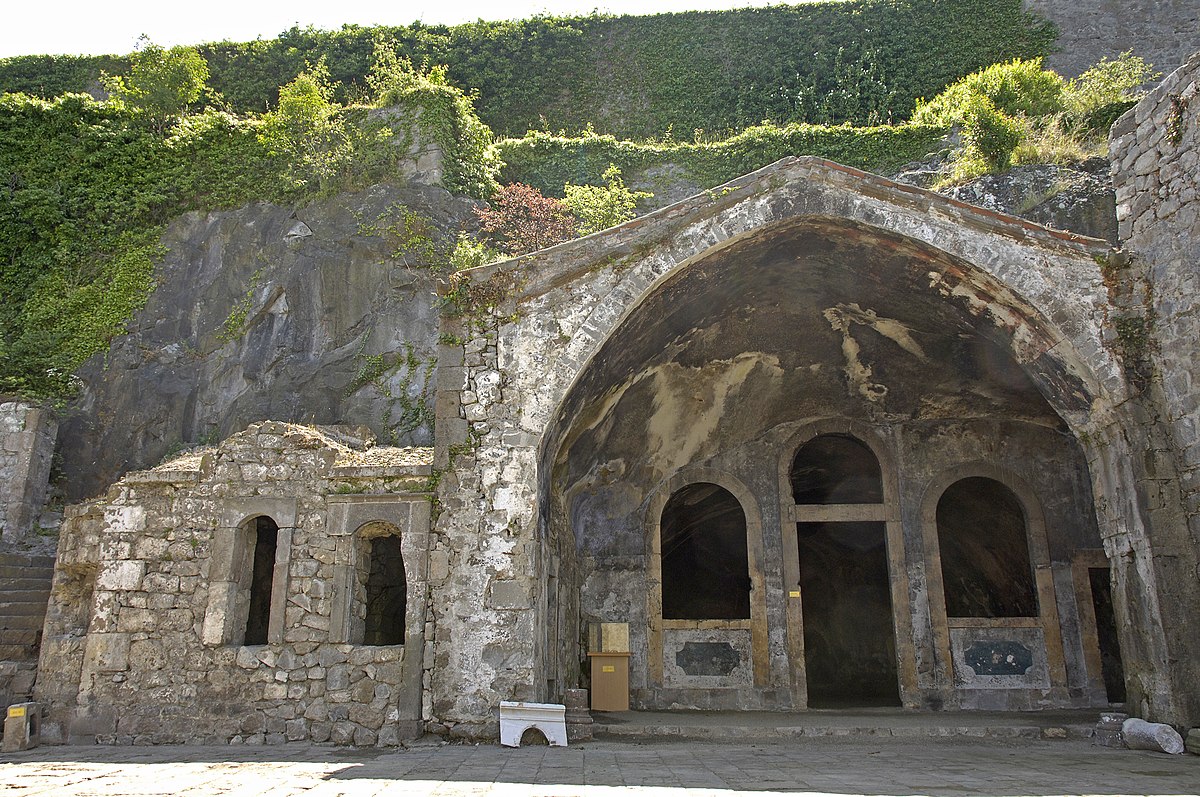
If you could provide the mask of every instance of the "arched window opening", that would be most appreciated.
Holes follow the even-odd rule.
[[[936,520],[947,616],[980,618],[1033,617],[1038,616],[1038,605],[1028,546],[1025,513],[1016,495],[1001,482],[983,477],[972,477],[958,480],[945,490],[938,502]]]
[[[274,570],[277,550],[278,526],[271,517],[261,516],[254,519],[254,542],[251,571],[249,605],[244,638],[244,645],[261,645],[267,643],[272,599]]]
[[[407,586],[400,536],[380,536],[365,541],[369,547],[369,566],[365,587],[365,611],[363,643],[367,645],[402,645],[405,640],[405,619],[407,604]]]
[[[827,434],[810,439],[797,451],[791,471],[791,482],[795,504],[870,504],[883,502],[882,476],[879,463],[873,451],[862,442],[847,435]]]
[[[695,483],[681,489],[671,496],[663,510],[660,525],[662,589],[662,618],[668,619],[702,620],[707,619],[750,619],[750,583],[747,543],[747,528],[745,512],[735,496],[720,486],[708,483]]]

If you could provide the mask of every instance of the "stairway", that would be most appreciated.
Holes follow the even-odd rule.
[[[50,592],[55,560],[53,556],[24,553],[2,552],[0,556],[0,709],[12,703],[31,699],[38,660],[40,641]]]

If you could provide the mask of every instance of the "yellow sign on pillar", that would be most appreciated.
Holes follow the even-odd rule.
[[[7,716],[15,718],[26,716],[26,708],[23,706],[9,706]]]

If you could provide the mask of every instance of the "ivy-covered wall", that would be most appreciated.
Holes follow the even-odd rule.
[[[697,128],[724,134],[765,120],[875,124],[906,119],[918,97],[931,97],[956,78],[1001,60],[1048,54],[1057,34],[1052,24],[1022,9],[1021,0],[849,0],[731,11],[634,16],[545,17],[509,22],[480,22],[457,26],[346,27],[332,32],[294,28],[271,40],[209,44],[200,48],[210,67],[210,83],[234,110],[261,112],[274,104],[280,86],[323,57],[346,102],[362,98],[376,40],[391,39],[414,63],[447,64],[453,84],[478,93],[478,115],[500,135],[519,136],[531,129],[581,131],[588,125],[623,138],[655,137],[672,130],[678,138],[690,139]],[[121,59],[111,56],[83,58],[33,56],[0,60],[0,89],[48,95],[87,90],[101,70],[122,71]]]
[[[459,91],[437,86],[416,89],[398,98],[389,115],[358,107],[339,109],[348,137],[338,145],[350,153],[328,180],[297,181],[295,163],[273,151],[261,117],[244,118],[213,110],[186,116],[164,135],[126,108],[76,93],[47,101],[16,94],[0,95],[0,391],[29,397],[56,399],[72,394],[75,370],[119,333],[154,288],[156,265],[164,255],[159,239],[167,222],[189,210],[230,208],[261,200],[302,203],[317,195],[401,178],[399,164],[409,157],[416,138],[439,145],[443,153],[442,185],[455,193],[482,196],[494,189],[495,162],[488,132]]]
[[[763,124],[751,127],[728,138],[715,141],[674,142],[670,141],[642,142],[621,141],[612,136],[589,133],[573,138],[534,131],[519,139],[506,139],[497,143],[504,166],[501,172],[501,182],[526,182],[547,194],[562,195],[565,184],[599,184],[604,170],[614,164],[641,188],[656,189],[653,171],[663,172],[671,181],[685,180],[702,189],[717,186],[788,156],[813,155],[872,172],[887,173],[905,163],[919,159],[938,147],[948,130],[937,126],[907,124],[864,128],[800,124],[778,125]]]

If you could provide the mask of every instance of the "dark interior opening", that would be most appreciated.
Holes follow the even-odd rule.
[[[370,540],[370,567],[366,587],[366,611],[363,643],[367,645],[404,645],[407,588],[400,536],[382,536]]]
[[[1088,572],[1097,631],[1097,635],[1101,657],[1101,667],[1107,698],[1110,703],[1123,703],[1127,700],[1122,660],[1113,603],[1109,568],[1089,568]]]
[[[845,435],[821,435],[805,443],[796,454],[791,471],[791,479],[794,501],[798,504],[837,504],[882,503],[883,497],[881,472],[877,458],[870,448],[860,441]]]
[[[898,679],[884,522],[805,522],[797,524],[806,672],[810,708],[900,705]]]
[[[255,519],[255,536],[249,606],[244,642],[247,645],[259,645],[267,643],[273,585],[273,574],[276,556],[278,525],[269,517],[261,516]]]
[[[936,517],[947,616],[954,617],[997,618],[1008,617],[1034,617],[1038,615],[1038,605],[1028,546],[1024,511],[1018,499],[1008,487],[998,481],[983,477],[968,477],[950,485],[939,500]]]
[[[739,502],[730,492],[715,484],[695,483],[680,489],[669,500],[663,510],[661,524],[662,615],[664,619],[750,619],[750,587],[745,514]]]

